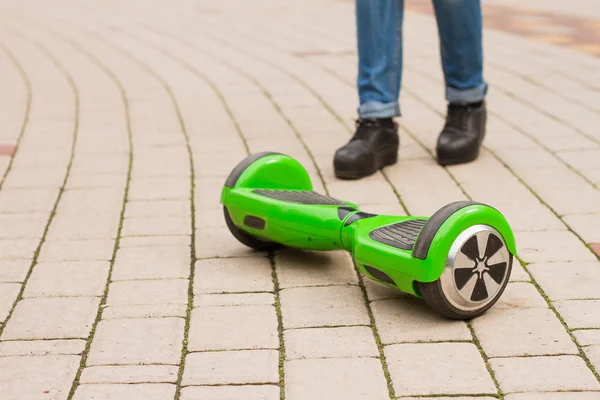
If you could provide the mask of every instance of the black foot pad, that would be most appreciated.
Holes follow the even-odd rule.
[[[387,244],[394,247],[405,250],[411,250],[421,230],[425,224],[427,220],[410,220],[379,228],[371,231],[369,235],[371,239],[381,243]]]
[[[318,205],[327,205],[346,206],[347,204],[337,199],[326,196],[313,191],[276,190],[255,189],[253,192],[261,195],[279,200],[296,203]]]

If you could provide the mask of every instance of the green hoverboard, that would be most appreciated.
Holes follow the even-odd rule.
[[[317,251],[344,250],[349,252],[359,270],[375,281],[423,299],[433,310],[453,319],[470,319],[481,315],[495,304],[504,291],[510,277],[515,250],[515,242],[512,230],[502,214],[492,207],[479,203],[463,201],[447,204],[430,217],[415,217],[380,215],[363,212],[353,203],[332,198],[315,192],[308,174],[301,164],[291,157],[280,153],[262,152],[250,156],[241,161],[228,176],[221,194],[226,223],[233,236],[243,244],[256,250],[271,251],[283,246]]]

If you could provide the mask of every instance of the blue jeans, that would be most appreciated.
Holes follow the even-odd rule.
[[[388,118],[400,115],[399,96],[402,77],[403,48],[402,43],[402,29],[404,13],[404,0],[355,0],[358,41],[359,69],[357,82],[360,104],[358,111],[360,118]],[[483,78],[482,17],[480,0],[433,0],[440,41],[440,53],[446,88],[446,100],[453,104],[466,104],[483,100],[487,91],[487,85]]]

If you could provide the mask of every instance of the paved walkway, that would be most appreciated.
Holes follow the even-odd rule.
[[[600,59],[580,48],[567,48],[491,29],[486,32],[486,75],[491,84],[489,129],[482,158],[474,164],[441,169],[432,159],[445,108],[434,20],[425,12],[406,14],[406,68],[402,102],[402,145],[399,164],[360,182],[339,182],[332,176],[331,155],[350,135],[356,110],[353,6],[348,1],[144,1],[2,0],[0,9],[0,400],[72,399],[143,400],[174,399],[387,399],[449,395],[462,399],[549,400],[600,400]],[[488,314],[469,323],[444,321],[421,303],[359,277],[346,254],[283,252],[270,258],[244,249],[226,230],[218,201],[225,176],[246,154],[272,149],[293,155],[311,171],[317,190],[358,203],[367,211],[429,215],[448,202],[470,198],[499,207],[513,225],[523,266],[516,265],[505,295]],[[593,8],[598,16],[598,2],[569,2]]]

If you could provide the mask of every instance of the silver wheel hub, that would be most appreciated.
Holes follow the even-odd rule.
[[[495,299],[500,291],[504,286],[509,274],[510,254],[502,237],[494,228],[486,225],[475,225],[466,230],[457,237],[451,247],[444,271],[440,279],[443,291],[448,301],[455,307],[463,311],[472,311],[484,307]]]

